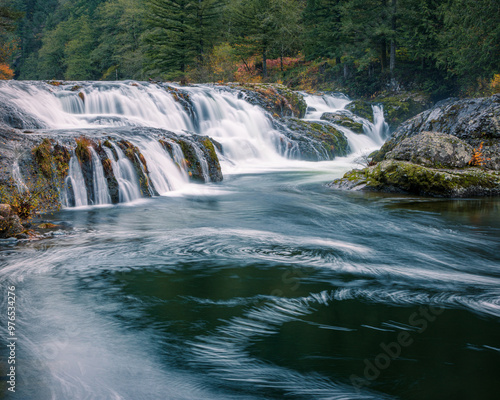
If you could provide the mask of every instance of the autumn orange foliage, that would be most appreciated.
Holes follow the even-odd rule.
[[[8,80],[13,78],[14,77],[14,73],[10,67],[8,65],[4,64],[0,64],[0,80]]]
[[[474,166],[483,166],[483,164],[487,161],[491,159],[489,158],[485,158],[482,152],[483,148],[483,142],[481,142],[479,147],[474,149],[473,151],[473,155],[470,161],[469,160],[469,165]]]

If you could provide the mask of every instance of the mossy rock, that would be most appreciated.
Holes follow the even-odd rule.
[[[50,140],[45,137],[40,144],[32,149],[32,153],[34,160],[38,166],[39,169],[46,178],[50,179],[53,175],[52,162],[52,144]]]
[[[361,100],[354,100],[354,101],[348,104],[345,108],[350,111],[354,114],[369,121],[373,123],[373,111],[372,107],[373,103]]]
[[[371,190],[389,192],[400,192],[418,195],[444,197],[464,197],[494,195],[500,195],[500,172],[475,168],[467,168],[462,170],[430,168],[404,161],[386,160],[374,166],[360,170],[354,170],[345,174],[343,178],[333,182],[330,186],[339,188]]]
[[[281,117],[294,117],[301,118],[305,115],[307,108],[306,102],[301,94],[290,89],[283,85],[277,84],[245,84],[243,85],[230,85],[231,88],[236,89],[245,94],[245,99],[250,103],[261,107],[268,111],[273,115],[275,114]]]
[[[382,105],[383,107],[385,120],[392,130],[396,129],[400,124],[431,107],[432,103],[428,96],[414,92],[409,93],[404,93],[395,95],[391,94],[382,94],[375,98],[367,101],[363,100],[356,100],[345,107],[356,115],[366,119],[373,123],[373,105]]]
[[[307,121],[295,118],[286,118],[282,120],[288,129],[297,134],[291,138],[299,145],[301,153],[301,159],[318,161],[318,156],[317,151],[320,150],[327,155],[327,159],[333,159],[337,156],[346,156],[350,151],[347,139],[344,134],[328,123]]]
[[[134,145],[130,142],[125,140],[118,141],[119,146],[123,151],[126,157],[131,161],[133,165],[139,181],[139,185],[140,191],[142,196],[147,197],[158,194],[152,187],[150,183],[148,166],[144,157],[141,153],[138,147]]]
[[[340,125],[348,129],[357,134],[364,134],[363,124],[355,121],[347,115],[340,113],[324,113],[321,117],[321,119],[335,124]]]

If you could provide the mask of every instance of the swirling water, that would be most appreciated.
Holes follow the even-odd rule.
[[[59,212],[52,219],[70,222],[75,230],[67,236],[1,250],[1,282],[17,287],[19,391],[24,399],[275,399],[286,398],[309,399],[400,398],[406,399],[493,398],[496,394],[499,350],[498,321],[500,315],[499,264],[500,224],[498,200],[440,200],[333,192],[319,183],[341,173],[331,162],[314,169],[231,176],[221,185],[209,184],[197,193],[175,197],[157,197],[135,205]],[[412,343],[401,347],[399,357],[386,361],[384,347],[396,343],[403,332]],[[366,367],[378,363],[385,368]]]
[[[322,185],[353,167],[353,157],[318,163],[293,162],[244,173],[227,174],[221,184],[192,185],[183,192],[116,206],[63,210],[47,218],[52,222],[69,224],[72,229],[57,238],[15,245],[0,244],[1,332],[6,335],[7,286],[16,285],[17,332],[18,336],[16,397],[28,400],[69,399],[122,399],[126,400],[195,399],[494,399],[497,395],[500,348],[499,326],[500,308],[500,200],[496,199],[443,200],[394,195],[337,192]],[[1,376],[6,376],[6,346],[2,348]]]

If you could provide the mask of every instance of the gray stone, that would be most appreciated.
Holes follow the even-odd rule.
[[[396,160],[407,161],[429,167],[438,167],[461,168],[466,167],[471,159],[473,152],[473,147],[462,140],[454,136],[442,133],[427,132],[423,132],[417,135],[407,138],[402,141],[391,151],[386,154],[386,159],[392,159]]]

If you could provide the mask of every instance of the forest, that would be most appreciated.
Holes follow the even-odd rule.
[[[428,93],[436,99],[451,95],[485,96],[500,91],[500,0],[0,0],[0,77],[4,79],[37,80],[173,80],[185,82],[280,82],[297,89],[343,90],[354,95],[369,96],[384,90],[418,90]]]

